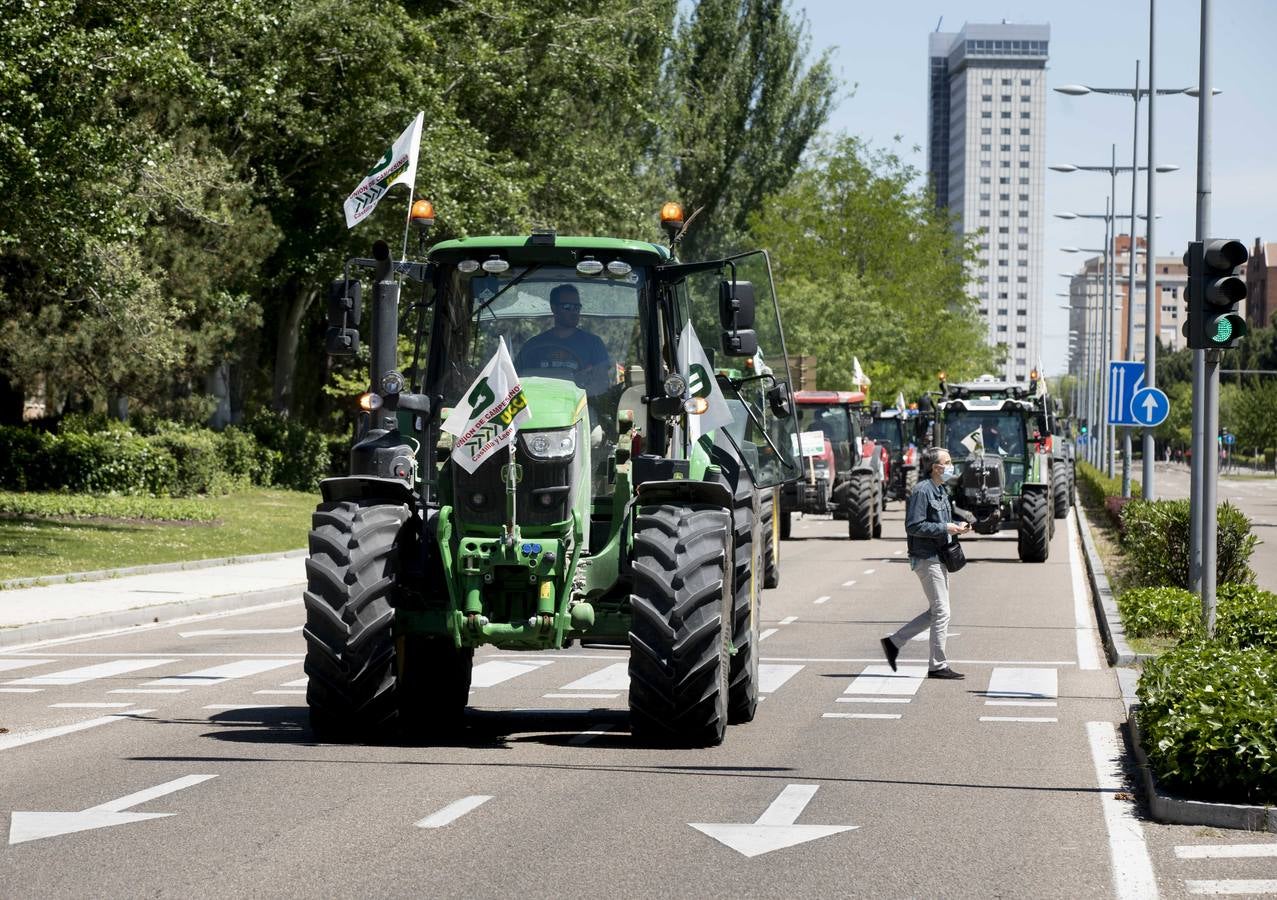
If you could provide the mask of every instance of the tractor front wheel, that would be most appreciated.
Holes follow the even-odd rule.
[[[868,540],[873,536],[876,508],[879,502],[875,483],[877,478],[870,472],[854,472],[850,478],[846,493],[846,512],[848,520],[848,532],[850,540]]]
[[[1046,491],[1025,491],[1021,498],[1018,522],[1018,554],[1021,561],[1028,562],[1044,562],[1048,558],[1050,529],[1052,522],[1049,513]]]
[[[727,726],[732,612],[731,579],[732,523],[730,511],[707,504],[659,504],[640,507],[634,521],[634,548],[629,701],[632,734],[641,739],[692,746],[721,744]]]

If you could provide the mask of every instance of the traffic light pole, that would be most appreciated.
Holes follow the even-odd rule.
[[[1200,594],[1203,621],[1207,635],[1214,636],[1216,576],[1214,534],[1216,525],[1215,486],[1216,450],[1213,438],[1218,425],[1218,360],[1208,360],[1208,353],[1217,355],[1218,351],[1193,350],[1193,447],[1191,463],[1190,501],[1190,588]],[[1209,229],[1211,194],[1211,165],[1209,135],[1211,122],[1212,88],[1210,58],[1211,32],[1211,0],[1201,0],[1198,100],[1198,149],[1196,224],[1196,240],[1205,240]]]

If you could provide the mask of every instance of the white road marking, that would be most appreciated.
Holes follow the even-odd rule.
[[[49,652],[41,655],[60,658],[122,658],[141,659],[163,657],[184,658],[244,658],[265,657],[280,658],[289,657],[298,662],[304,659],[304,653],[280,652],[276,653],[258,652],[183,652],[161,653],[137,652]],[[138,626],[129,631],[136,632],[146,626]],[[80,640],[75,638],[66,640]]]
[[[863,574],[868,575],[874,574],[876,570],[873,568],[869,568],[871,569],[866,569]]]
[[[452,803],[435,813],[415,823],[418,828],[440,828],[449,824],[493,798],[489,795],[473,795],[461,799]]]
[[[760,663],[759,668],[759,693],[773,693],[805,666],[799,665],[786,665],[764,664]]]
[[[903,551],[901,550],[895,550],[894,552],[893,550],[893,555],[897,556],[902,555]]]
[[[190,775],[77,812],[36,812],[16,811],[12,813],[9,836],[9,845],[71,833],[171,816],[171,813],[129,813],[127,809],[217,777],[217,775]]]
[[[998,660],[976,659],[951,659],[950,664],[986,666],[1024,666],[1050,667],[1076,666],[1076,660]],[[795,662],[807,664],[849,664],[882,662],[882,655],[854,658],[839,657],[811,658],[779,657],[762,658],[764,661],[779,662]]]
[[[911,702],[911,698],[906,697],[902,698],[894,697],[849,697],[844,696],[836,698],[836,702],[845,703],[864,703],[887,704],[907,704]]]
[[[169,686],[199,686],[220,684],[233,679],[255,675],[285,666],[295,664],[295,659],[246,659],[240,661],[180,675],[147,682],[146,686],[164,687]]]
[[[1176,846],[1174,850],[1177,857],[1183,859],[1249,858],[1260,857],[1277,857],[1277,843],[1255,843],[1251,844],[1199,845]]]
[[[816,598],[814,601],[814,604],[824,604],[832,598],[827,595]]]
[[[695,829],[750,858],[776,850],[855,829],[860,826],[797,825],[796,821],[816,792],[819,785],[789,784],[754,823],[688,823]]]
[[[1189,893],[1198,895],[1267,894],[1277,894],[1277,879],[1268,879],[1246,880],[1186,880],[1185,884]]]
[[[240,710],[263,709],[289,709],[289,707],[277,704],[256,704],[234,703],[227,703],[223,704],[213,704],[205,705],[202,709],[211,710]]]
[[[308,677],[303,677],[298,679],[297,679],[281,684],[280,687],[287,688],[291,688],[306,687],[308,684]]]
[[[1052,668],[1032,668],[994,667],[985,694],[986,698],[1015,699],[1050,699],[1058,697],[1058,671]]]
[[[1114,892],[1120,900],[1152,899],[1158,897],[1157,883],[1140,821],[1136,816],[1135,804],[1117,799],[1117,793],[1125,790],[1121,761],[1125,748],[1115,725],[1109,722],[1087,722],[1086,728],[1098,784],[1100,798],[1109,840]]]
[[[929,630],[910,638],[911,641],[922,642],[928,641],[930,637]],[[945,639],[960,637],[962,633],[954,632],[948,632]]]
[[[1068,516],[1068,543],[1076,628],[1076,642],[1079,670],[1097,670],[1100,666],[1099,655],[1096,644],[1096,635],[1091,623],[1092,615],[1089,599],[1089,590],[1085,581],[1079,548],[1080,537],[1075,516]]]
[[[1059,719],[1052,717],[1021,717],[987,716],[981,716],[978,721],[985,722],[1001,722],[1024,723],[1057,723]]]
[[[186,692],[186,688],[155,688],[151,689],[139,688],[137,689],[113,689],[107,692],[111,694],[177,694]]]
[[[573,746],[581,746],[592,742],[595,738],[612,730],[614,726],[605,724],[595,729],[582,732],[570,739],[568,743]]]
[[[548,693],[541,696],[547,699],[614,699],[619,697],[620,693],[585,693],[566,692],[562,693]]]
[[[179,637],[184,638],[203,636],[231,636],[254,635],[276,635],[298,633],[302,631],[303,625],[298,625],[290,628],[258,629],[247,628],[243,629],[211,629],[183,632],[179,632]]]
[[[861,674],[856,676],[844,692],[845,695],[888,695],[911,696],[917,693],[927,673],[927,667],[902,665],[894,672],[887,664],[872,664],[865,667]]]
[[[79,684],[88,681],[120,675],[139,670],[176,662],[176,659],[118,659],[110,662],[93,665],[6,682],[10,686],[61,686]]]
[[[610,665],[563,686],[560,690],[567,691],[627,691],[629,687],[628,662],[622,662]]]
[[[0,693],[11,693],[15,694],[22,693],[35,693],[42,692],[43,688],[0,688]]]
[[[151,709],[136,709],[125,713],[115,714],[67,725],[33,731],[7,734],[0,734],[0,751],[14,748],[20,746],[66,735],[153,712]]]
[[[760,642],[766,639],[776,633],[779,629],[775,628],[771,628],[765,630],[760,634],[759,639]]]
[[[822,714],[822,718],[843,719],[859,719],[868,718],[891,719],[901,719],[901,714],[868,714],[854,713],[828,712]]]
[[[1053,708],[1058,706],[1057,701],[1039,700],[1007,700],[991,699],[985,701],[985,706],[1027,707],[1040,707]]]
[[[133,705],[132,703],[122,702],[66,702],[62,703],[51,704],[49,708],[54,709],[123,709]]]
[[[851,587],[856,584],[856,580],[848,580],[843,583],[841,587]]]
[[[508,680],[533,672],[546,665],[550,665],[551,660],[530,660],[519,662],[512,662],[504,660],[494,660],[475,665],[472,672],[472,686],[477,688],[484,687],[490,687]]]
[[[265,689],[252,692],[256,695],[291,695],[302,696],[306,695],[307,691],[303,689]]]
[[[7,658],[0,658],[0,672],[7,671],[39,665],[53,662],[55,660],[49,659]]]
[[[780,620],[778,624],[783,626],[786,625],[791,624],[796,621],[798,617],[792,615]]]

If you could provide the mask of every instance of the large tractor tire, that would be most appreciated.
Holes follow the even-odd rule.
[[[780,547],[777,537],[778,531],[775,491],[769,490],[764,495],[764,511],[761,517],[763,534],[762,560],[763,588],[772,589],[779,587],[780,577],[780,569],[779,565]]]
[[[881,494],[881,502],[875,505],[874,520],[872,531],[872,537],[876,539],[882,537],[883,523],[883,514],[886,504],[886,489],[879,486]]]
[[[728,720],[731,725],[752,721],[758,702],[759,601],[761,564],[760,542],[754,539],[755,522],[760,519],[753,482],[747,471],[742,466],[733,500],[733,549],[734,567],[732,583],[733,602],[732,621],[732,644],[735,650],[731,657],[729,677]]]
[[[728,719],[728,688],[732,602],[731,590],[731,516],[728,510],[705,504],[680,505],[661,504],[640,507],[634,523],[634,592],[631,596],[632,616],[629,701],[632,732],[636,737],[662,743],[698,746],[721,744]]]
[[[409,637],[404,640],[400,676],[399,699],[400,715],[404,733],[411,738],[425,741],[449,737],[462,729],[471,684],[474,648],[457,648],[450,637]]]
[[[321,503],[313,514],[306,565],[307,587],[304,593],[306,654],[304,668],[308,676],[307,696],[312,730],[320,739],[349,741],[382,738],[398,715],[397,666],[393,636],[394,611],[390,602],[398,571],[398,541],[410,514],[406,504],[369,500]]]
[[[1018,553],[1020,561],[1029,562],[1043,562],[1047,560],[1049,553],[1050,528],[1053,521],[1049,514],[1047,494],[1043,491],[1025,491],[1021,498],[1018,522]]]
[[[1067,471],[1062,463],[1052,467],[1052,493],[1054,518],[1063,519],[1067,517],[1070,505],[1069,485]]]
[[[847,486],[845,507],[848,519],[848,535],[851,540],[869,540],[873,534],[879,500],[875,474],[867,472],[854,472]]]
[[[792,527],[792,511],[787,510],[780,512],[779,525],[779,534],[781,540],[787,540],[791,539]]]
[[[907,500],[918,482],[918,470],[916,466],[910,466],[904,470],[904,496],[902,499]]]

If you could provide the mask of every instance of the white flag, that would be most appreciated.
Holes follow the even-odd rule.
[[[680,368],[687,374],[690,396],[706,398],[709,406],[703,414],[688,414],[688,434],[693,441],[698,440],[704,434],[733,422],[734,418],[714,375],[714,371],[689,319],[680,336],[679,345]]]
[[[372,167],[359,185],[343,203],[347,228],[352,228],[372,213],[378,203],[393,186],[406,183],[412,193],[415,189],[415,179],[420,139],[424,118],[424,112],[419,112],[415,119],[386,152]]]
[[[453,461],[472,474],[481,464],[514,439],[520,422],[525,421],[531,414],[516,371],[502,336],[497,352],[467,391],[464,399],[452,411],[441,427],[456,437],[452,454]]]
[[[982,428],[976,428],[973,432],[961,439],[960,443],[967,448],[968,452],[974,455],[984,453]]]
[[[859,362],[857,357],[853,357],[853,381],[858,387],[871,385],[871,381],[864,373]]]
[[[907,410],[907,405],[902,391],[899,391],[896,400],[896,407],[903,415]]]

